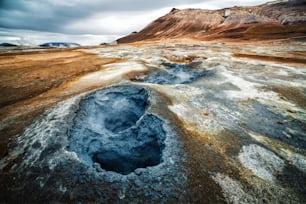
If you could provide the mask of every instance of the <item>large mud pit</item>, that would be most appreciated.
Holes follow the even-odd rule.
[[[133,79],[134,81],[150,83],[157,84],[188,84],[193,82],[204,76],[208,77],[213,75],[215,73],[211,70],[208,70],[201,67],[201,62],[192,62],[188,64],[182,64],[164,63],[163,66],[165,68],[158,68],[154,69],[144,76],[136,79]]]
[[[0,160],[0,170],[9,174],[0,174],[0,192],[1,190],[0,200],[8,200],[14,203],[43,203],[47,198],[50,202],[77,203],[122,203],[139,203],[141,197],[141,202],[152,203],[178,201],[186,198],[186,193],[181,193],[187,184],[186,169],[183,165],[186,157],[182,149],[182,144],[178,137],[177,126],[171,122],[169,116],[158,111],[166,101],[158,102],[155,99],[158,93],[146,88],[128,85],[122,85],[105,88],[70,99],[61,103],[53,109],[47,111],[34,123],[27,128],[23,134],[18,137],[17,147],[12,149],[9,156]],[[19,186],[17,191],[10,186]],[[34,192],[41,193],[30,196]]]
[[[90,164],[97,162],[103,169],[116,172],[123,174],[128,174],[138,168],[144,168],[148,166],[153,166],[159,164],[162,160],[162,152],[164,148],[165,132],[162,126],[162,121],[157,117],[151,114],[145,114],[149,104],[147,91],[142,88],[126,86],[103,90],[94,93],[88,96],[81,101],[73,125],[69,131],[69,143],[68,150],[76,152],[78,156]]]

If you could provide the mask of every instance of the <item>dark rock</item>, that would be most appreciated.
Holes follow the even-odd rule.
[[[174,8],[172,8],[170,12],[174,12],[179,10],[180,9]]]

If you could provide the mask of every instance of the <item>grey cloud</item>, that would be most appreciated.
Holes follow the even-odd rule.
[[[109,12],[136,11],[147,11],[169,6],[181,4],[203,2],[200,0],[162,0],[148,1],[138,0],[93,0],[89,1],[69,0],[4,0],[0,0],[0,27],[12,28],[29,29],[48,31],[61,32],[65,25],[77,20],[91,16],[98,13]]]

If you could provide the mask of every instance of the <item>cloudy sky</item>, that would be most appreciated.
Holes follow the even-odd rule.
[[[0,0],[0,27],[7,29],[19,29],[35,31],[49,32],[78,35],[88,34],[95,35],[109,35],[122,36],[134,31],[138,31],[153,20],[169,12],[173,7],[178,8],[196,8],[217,9],[227,7],[245,5],[257,5],[266,2],[267,0],[177,0],[154,0],[150,1],[140,0]]]

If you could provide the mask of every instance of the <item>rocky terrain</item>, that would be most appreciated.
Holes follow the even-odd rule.
[[[226,38],[206,41],[186,35],[178,38],[160,37],[132,43],[88,48],[44,49],[0,52],[0,203],[195,203],[306,203],[306,192],[306,45],[303,38],[288,38],[288,34],[280,40],[261,40],[236,41]],[[259,14],[263,9],[288,3],[255,6]],[[174,10],[169,15],[181,12]],[[294,31],[289,35],[300,35]],[[297,9],[294,3],[292,9]]]

